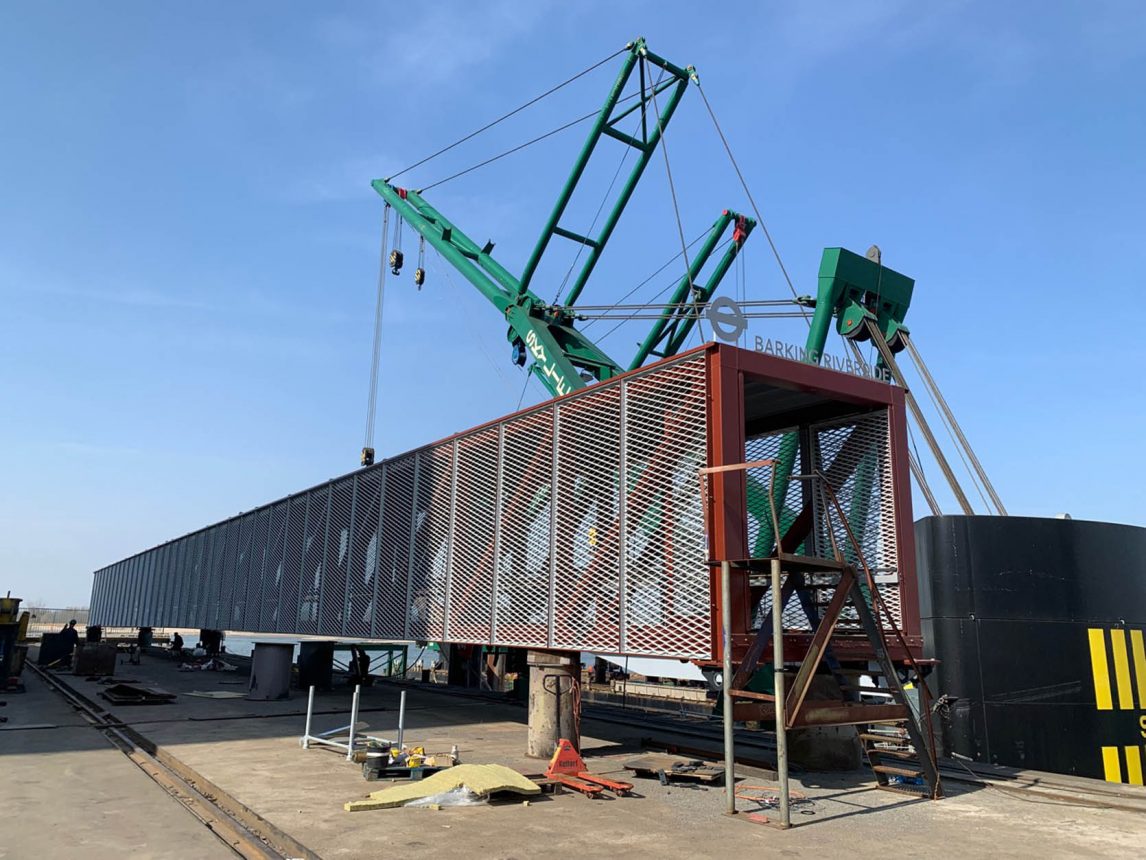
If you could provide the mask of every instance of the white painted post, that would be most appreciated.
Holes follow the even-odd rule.
[[[360,685],[356,685],[352,701],[352,707],[349,731],[346,760],[351,761],[353,757],[355,738],[355,733],[359,707]]]
[[[397,748],[401,751],[403,745],[404,731],[404,720],[406,701],[406,691],[402,690],[400,694],[400,703],[398,721]]]
[[[312,721],[312,716],[314,700],[315,687],[312,685],[309,689],[306,719],[305,726],[304,735],[302,739],[302,745],[304,749],[308,749],[311,735]]]

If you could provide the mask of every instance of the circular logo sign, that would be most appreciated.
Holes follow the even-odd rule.
[[[736,344],[747,328],[747,321],[739,305],[733,300],[722,295],[709,303],[705,315],[712,327],[715,337],[722,341]]]

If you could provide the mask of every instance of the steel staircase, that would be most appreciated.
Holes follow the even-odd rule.
[[[833,489],[822,474],[792,477],[814,481],[822,496],[832,557],[809,556],[785,551],[783,538],[770,557],[737,561],[735,566],[757,575],[770,571],[774,559],[780,562],[782,585],[779,600],[774,600],[729,685],[735,709],[747,719],[775,719],[775,696],[744,689],[771,646],[772,612],[778,607],[782,613],[794,597],[798,601],[812,631],[811,640],[784,697],[785,728],[856,725],[864,753],[880,788],[930,798],[939,798],[942,794],[929,719],[922,724],[908,697],[888,648],[889,641],[897,641],[906,657],[907,668],[919,684],[919,713],[928,714],[928,697],[921,670],[881,598],[872,572]],[[828,668],[842,692],[842,700],[811,699],[807,696],[821,663]],[[869,645],[876,664],[862,671],[842,669],[837,654],[853,653],[858,643]],[[859,674],[882,678],[884,684],[876,688],[858,686]],[[875,693],[888,700],[883,703],[866,703],[862,697]],[[841,548],[833,524],[848,537]],[[762,606],[771,588],[767,587],[761,597]],[[780,534],[777,522],[774,534]]]

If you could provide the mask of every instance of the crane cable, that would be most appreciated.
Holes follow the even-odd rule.
[[[691,266],[676,194],[667,148],[667,140],[662,123],[662,119],[656,97],[656,90],[654,86],[650,91],[655,114],[657,118],[657,127],[660,138],[660,148],[663,156],[669,188],[673,205],[674,213],[685,266],[685,276],[689,286],[689,297],[695,300],[695,286],[692,280]],[[703,331],[698,308],[696,312],[696,326],[702,342],[704,342]],[[641,63],[646,62],[642,56]]]
[[[681,252],[677,252],[656,270],[633,288],[620,299],[617,305],[622,304],[639,290],[648,284],[672,264],[681,256]],[[697,244],[708,234],[707,230],[700,234],[688,244],[689,249]],[[653,298],[657,298],[673,286],[678,281],[674,280],[671,284],[658,292]],[[591,320],[582,328],[582,332],[588,329],[596,320]]]
[[[708,113],[753,210],[758,224],[762,230],[794,299],[799,297],[791,278],[782,260],[776,245],[761,213],[751,193],[714,112],[700,83],[698,78],[696,84]],[[805,310],[802,315],[810,328],[811,320]]]
[[[463,143],[492,128],[556,92],[613,59],[623,53],[628,48],[623,48],[585,69],[505,114],[432,154],[404,168],[388,177],[386,181],[389,182],[453,149]]]
[[[934,392],[933,401],[950,424],[952,429],[965,449],[987,492],[1000,515],[1006,516],[1007,512],[994,487],[956,419],[954,414],[915,346],[912,338],[908,336],[903,339],[908,352],[926,386]]]
[[[941,515],[942,511],[932,491],[924,471],[915,442],[910,423],[906,423],[909,445],[908,452],[909,469],[921,490],[933,514],[937,516]],[[863,366],[871,366],[870,362],[865,362],[859,347],[851,338],[842,338],[850,349],[857,363]]]
[[[585,235],[591,235],[599,219],[631,151],[632,147],[625,146],[623,150],[619,163],[611,181],[603,196],[600,204]],[[573,271],[587,246],[583,244],[579,244],[576,254],[565,276],[555,292],[553,304],[557,304],[561,294],[572,275]]]
[[[974,470],[971,466],[952,430],[947,417],[954,418],[953,414],[945,414],[936,399],[936,393],[925,381],[924,388],[934,408],[939,414],[941,422],[965,470],[969,476],[976,491],[987,512],[991,514],[991,506],[986,497]],[[905,338],[906,342],[910,345],[910,338]]]
[[[381,238],[381,246],[374,325],[370,376],[364,445],[364,452],[373,448],[380,358],[385,283],[388,264],[386,248],[391,207],[387,202],[385,206]]]

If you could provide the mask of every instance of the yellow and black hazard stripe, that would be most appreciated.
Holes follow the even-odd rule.
[[[1090,628],[1088,634],[1096,707],[1100,711],[1146,711],[1146,639],[1142,630]],[[1106,781],[1143,785],[1143,761],[1146,745],[1141,740],[1134,744],[1101,746],[1104,777]],[[1134,722],[1132,732],[1127,738],[1146,739],[1146,714]]]
[[[1143,756],[1144,746],[1133,745],[1124,747],[1114,746],[1105,746],[1101,748],[1105,782],[1128,783],[1134,785],[1143,785]]]

